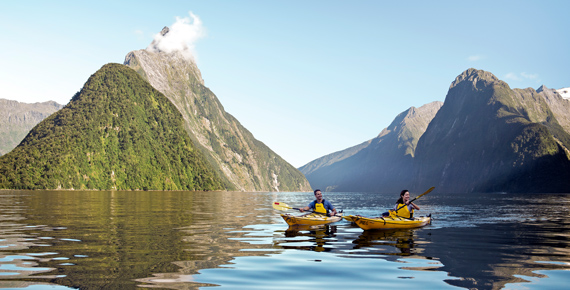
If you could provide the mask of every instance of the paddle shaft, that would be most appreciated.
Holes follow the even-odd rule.
[[[292,209],[301,211],[301,209],[299,208],[291,207],[284,203],[278,202],[274,202],[273,205],[274,208],[280,210],[288,209]],[[314,213],[324,215],[328,215],[327,213],[323,213],[314,211],[309,211],[312,213]]]
[[[288,205],[284,203],[280,202],[274,202],[273,205],[274,208],[279,210],[283,210],[290,209],[300,210],[300,208],[291,207]]]

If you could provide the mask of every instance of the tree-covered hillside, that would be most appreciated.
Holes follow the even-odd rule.
[[[220,179],[193,144],[183,127],[182,115],[167,98],[139,76],[134,70],[119,64],[107,64],[89,78],[85,85],[64,108],[39,123],[14,150],[0,158],[0,188],[39,189],[87,189],[152,190],[218,190],[223,188]]]

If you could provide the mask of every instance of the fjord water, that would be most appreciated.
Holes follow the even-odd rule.
[[[227,289],[307,289],[324,288],[347,289],[413,288],[418,289],[566,289],[570,276],[570,195],[549,194],[519,195],[506,193],[461,195],[439,194],[436,190],[416,202],[421,208],[417,215],[433,214],[433,224],[420,229],[365,232],[345,221],[314,228],[289,228],[271,205],[276,200],[296,207],[306,205],[313,197],[312,193],[167,192],[75,191],[0,191],[0,288],[23,289],[130,289],[144,287],[171,289],[210,289],[211,285]],[[375,216],[392,205],[398,194],[346,193],[325,193],[324,197],[345,213]]]

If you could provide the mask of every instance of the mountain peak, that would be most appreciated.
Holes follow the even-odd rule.
[[[203,35],[199,28],[193,29],[190,27],[178,26],[174,25],[172,29],[166,26],[159,33],[155,34],[153,41],[147,46],[146,51],[153,53],[162,53],[182,56],[191,62],[195,62],[194,42]]]
[[[548,90],[548,89],[545,85],[541,85],[536,91],[538,93],[540,93],[546,90]]]
[[[191,74],[200,84],[204,85],[204,81],[199,70],[192,54],[191,49],[185,41],[188,36],[181,36],[180,33],[165,26],[160,33],[156,34],[153,40],[146,49],[131,52],[126,55],[124,64],[134,69],[157,89],[167,95],[165,92],[171,85],[172,78],[178,78],[175,76],[183,76],[186,81]],[[157,78],[149,77],[148,73],[155,74]],[[169,72],[169,70],[174,70],[174,72]]]
[[[500,81],[496,76],[489,72],[472,68],[470,68],[458,76],[456,78],[451,84],[450,89],[456,86],[460,83],[466,81],[473,83],[473,86],[476,87],[478,82],[490,83],[493,82]]]
[[[158,38],[158,35],[157,35],[146,49],[149,51],[159,52],[163,52],[162,51],[159,47],[160,39],[162,38]],[[165,26],[161,31],[159,34],[161,37],[165,37],[168,33],[170,31],[169,27]]]
[[[161,30],[160,34],[163,36],[164,36],[170,31],[168,27],[166,26]]]

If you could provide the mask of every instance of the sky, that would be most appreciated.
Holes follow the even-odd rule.
[[[435,101],[444,101],[450,85],[459,74],[470,68],[489,71],[513,88],[538,88],[542,85],[555,89],[570,87],[570,16],[570,1],[501,1],[343,1],[331,0],[297,1],[205,1],[37,1],[21,0],[17,1],[0,1],[0,98],[30,103],[52,100],[64,105],[79,91],[90,76],[107,63],[123,63],[128,52],[146,48],[165,26],[179,25],[182,37],[201,71],[205,84],[218,98],[226,110],[257,138],[296,168],[316,159],[375,138],[400,112]]]

